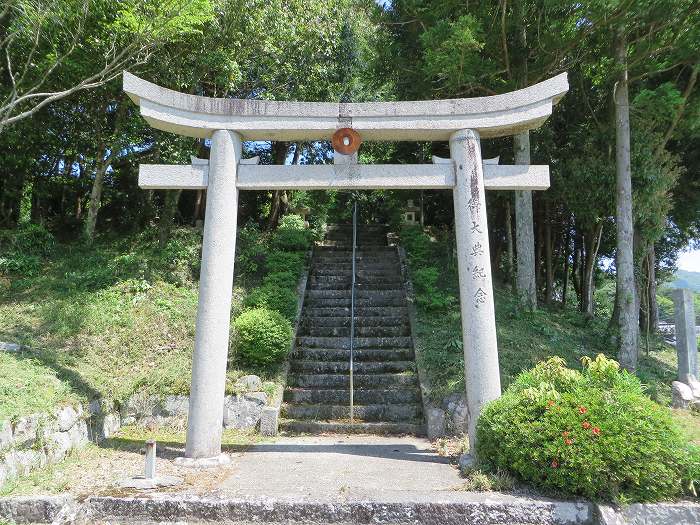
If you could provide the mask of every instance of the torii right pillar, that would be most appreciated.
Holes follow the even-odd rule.
[[[468,434],[471,454],[475,454],[477,420],[485,404],[501,396],[501,391],[489,246],[483,168],[479,136],[475,130],[465,129],[453,133],[450,138],[450,154],[455,166],[455,184],[453,192],[463,344],[468,415]]]

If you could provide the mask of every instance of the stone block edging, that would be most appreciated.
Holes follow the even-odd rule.
[[[272,437],[278,435],[280,412],[287,381],[290,365],[288,356],[283,365],[281,376],[281,383],[278,387],[274,397],[269,405],[263,410],[260,422],[260,433],[264,436]],[[298,300],[292,340],[289,355],[290,355],[294,352],[297,338],[300,327],[306,289],[310,276],[311,266],[310,262],[313,256],[313,247],[306,253],[306,264],[298,282],[297,289],[297,294]]]
[[[280,523],[353,523],[364,524],[377,523],[412,524],[431,523],[485,525],[521,523],[539,523],[546,525],[688,525],[700,523],[700,505],[690,502],[629,505],[621,509],[579,501],[562,501],[508,496],[496,493],[449,494],[420,497],[415,501],[317,501],[291,497],[280,500],[262,497],[255,499],[235,499],[155,494],[148,497],[90,497],[80,504],[67,495],[0,498],[0,519],[10,519],[18,523],[45,523],[58,522],[62,516],[74,516],[75,524],[117,520],[121,523],[138,522],[208,521]]]

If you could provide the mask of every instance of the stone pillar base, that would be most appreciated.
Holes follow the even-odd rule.
[[[197,458],[179,457],[174,460],[175,465],[190,468],[204,469],[209,468],[215,468],[225,466],[231,463],[231,457],[223,453],[217,456],[201,458]]]

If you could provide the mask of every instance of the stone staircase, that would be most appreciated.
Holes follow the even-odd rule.
[[[358,239],[356,275],[354,360],[354,389],[355,421],[351,423],[349,417],[349,363],[352,254],[352,226],[333,225],[328,227],[325,241],[314,249],[310,279],[307,288],[301,322],[284,397],[282,429],[293,432],[316,433],[320,432],[418,434],[424,433],[421,395],[417,376],[404,287],[398,255],[394,247],[387,246],[385,226],[358,226]]]

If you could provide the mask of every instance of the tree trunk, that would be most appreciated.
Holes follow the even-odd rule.
[[[569,260],[570,254],[571,234],[571,230],[569,224],[565,224],[566,232],[564,238],[563,256],[564,260],[563,269],[562,297],[561,302],[562,307],[565,308],[567,304],[567,297],[569,281]]]
[[[109,165],[108,161],[103,160],[105,150],[101,147],[99,159],[96,166],[95,177],[91,191],[88,212],[85,227],[85,238],[88,244],[92,244],[94,240],[98,211],[101,205],[101,198],[104,182],[104,177]]]
[[[270,215],[268,219],[267,229],[272,230],[276,228],[281,217],[284,211],[283,209],[286,192],[283,190],[275,190],[272,195],[272,199]],[[272,164],[285,164],[288,147],[288,142],[273,142],[272,151]]]
[[[616,218],[617,242],[616,263],[620,340],[618,359],[622,367],[630,371],[636,371],[638,360],[638,337],[639,327],[634,268],[634,232],[632,199],[629,102],[626,40],[622,30],[618,30],[615,40],[615,61],[620,71],[619,77],[614,89],[616,144]]]
[[[602,235],[603,223],[599,222],[593,228],[589,229],[584,241],[585,251],[585,264],[583,265],[582,292],[581,312],[590,318],[594,316],[594,307],[595,303],[594,298],[595,288],[594,281],[594,277],[598,252]]]
[[[658,321],[657,286],[655,268],[656,264],[655,251],[655,245],[652,243],[649,250],[648,257],[649,271],[648,275],[649,281],[649,301],[648,301],[650,313],[650,330],[654,333],[658,333]]]
[[[511,200],[508,194],[506,201],[505,219],[506,239],[507,255],[506,266],[507,282],[514,292],[516,289],[514,267],[514,247],[513,240],[512,221]]]
[[[517,293],[521,306],[529,311],[537,308],[535,260],[532,195],[532,191],[515,191],[516,242],[517,266],[516,284]],[[529,131],[514,135],[514,146],[515,164],[530,165],[530,152]]]
[[[544,234],[545,267],[545,303],[549,305],[552,301],[553,295],[554,280],[553,263],[553,253],[552,232],[549,201],[545,201]]]
[[[164,248],[169,240],[178,206],[179,201],[182,190],[166,190],[162,214],[159,223],[159,247]]]

